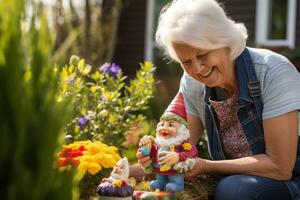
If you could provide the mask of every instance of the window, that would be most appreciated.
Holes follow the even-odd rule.
[[[257,0],[256,26],[256,44],[263,46],[286,46],[293,49],[295,45],[296,6],[296,0]]]
[[[145,54],[144,59],[147,60],[154,62],[156,61],[157,53],[158,49],[155,46],[155,40],[154,42],[156,28],[158,19],[158,17],[163,6],[167,4],[171,0],[147,0],[147,5],[146,20],[146,24],[145,43],[145,51],[144,49]]]

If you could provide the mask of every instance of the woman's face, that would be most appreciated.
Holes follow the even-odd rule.
[[[196,48],[186,44],[178,43],[173,43],[173,46],[181,65],[186,72],[188,74],[195,79],[206,85],[210,87],[220,87],[225,89],[231,91],[235,84],[235,77],[234,62],[229,59],[229,48],[223,48],[212,50],[208,50]]]

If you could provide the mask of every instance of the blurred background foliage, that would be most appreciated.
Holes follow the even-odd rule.
[[[55,153],[62,143],[63,139],[63,129],[67,121],[70,117],[71,109],[68,98],[58,102],[57,99],[59,74],[57,69],[50,65],[50,57],[53,38],[49,33],[47,16],[43,15],[43,6],[36,7],[36,12],[31,14],[30,19],[25,11],[26,2],[22,0],[0,0],[0,7],[0,124],[1,137],[0,144],[0,167],[1,172],[0,179],[0,199],[30,199],[34,200],[45,199],[67,199],[78,198],[78,194],[73,187],[76,181],[73,173],[68,173],[60,172],[54,167],[55,159]]]
[[[59,62],[63,62],[69,59],[71,55],[75,54],[85,58],[87,62],[94,66],[106,62],[111,62],[115,47],[118,24],[122,8],[129,0],[83,0],[80,2],[72,0],[65,1],[61,0],[56,0],[56,3],[52,3],[52,8],[53,30],[55,30],[56,37],[55,42],[53,60]]]
[[[71,55],[78,55],[83,58],[95,68],[106,62],[114,62],[113,58],[116,52],[117,44],[121,42],[119,36],[123,33],[118,31],[123,11],[127,9],[131,4],[138,3],[133,0],[53,0],[49,5],[49,13],[51,13],[51,24],[52,30],[55,35],[54,48],[52,53],[54,62],[65,64],[69,59]],[[156,79],[159,81],[156,86],[158,95],[150,102],[151,110],[145,111],[146,116],[157,121],[177,91],[182,71],[178,64],[166,59],[160,50],[154,47],[153,56],[153,61],[158,67],[155,74]],[[154,17],[154,28],[158,19],[158,15],[163,5],[171,0],[155,0]],[[120,66],[124,68],[125,75],[130,77],[134,76],[138,67],[134,66]],[[145,26],[145,24],[136,24],[140,26]],[[152,35],[154,35],[155,27],[152,31]],[[138,31],[141,28],[133,28]],[[51,1],[43,0],[46,2]]]

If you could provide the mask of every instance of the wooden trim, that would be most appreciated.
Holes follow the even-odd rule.
[[[155,0],[147,0],[146,15],[146,19],[145,36],[145,40],[144,53],[145,51],[144,59],[148,61],[153,61],[153,48],[154,44],[153,37],[154,17],[154,10]]]

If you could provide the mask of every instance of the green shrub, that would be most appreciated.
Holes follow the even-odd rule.
[[[63,128],[70,115],[70,107],[67,99],[57,103],[58,81],[59,75],[49,63],[48,56],[51,51],[51,43],[52,39],[50,36],[46,17],[42,17],[37,20],[33,16],[31,27],[29,32],[22,31],[21,26],[27,23],[24,12],[25,2],[22,0],[0,0],[0,133],[1,137],[0,142],[0,166],[1,174],[0,199],[28,199],[32,200],[49,199],[71,199],[77,197],[72,195],[73,189],[73,173],[61,173],[55,167],[54,156],[57,149],[63,138]]]
[[[68,141],[79,140],[100,140],[107,144],[116,146],[122,150],[122,145],[128,132],[133,125],[145,119],[141,111],[146,109],[149,101],[153,96],[154,90],[154,68],[152,64],[148,62],[141,64],[141,68],[137,73],[136,78],[131,80],[126,84],[126,77],[123,76],[121,68],[115,64],[106,63],[93,72],[91,72],[92,68],[90,65],[86,64],[84,60],[76,56],[72,56],[70,60],[70,65],[63,68],[61,72],[61,99],[68,96],[73,98],[73,120],[67,126],[66,133],[66,137]]]

